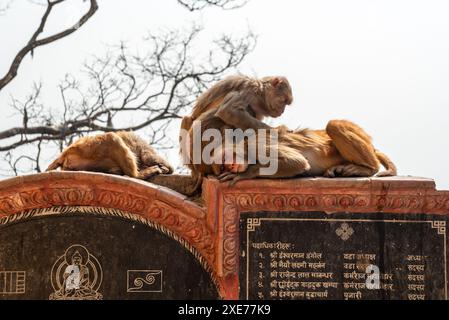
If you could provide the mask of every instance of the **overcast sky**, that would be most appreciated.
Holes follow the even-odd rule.
[[[293,128],[302,127],[323,128],[330,119],[347,119],[357,122],[371,134],[378,149],[388,154],[397,165],[400,175],[410,175],[434,178],[439,189],[449,189],[449,176],[446,172],[449,157],[449,0],[252,0],[243,8],[236,10],[207,9],[199,13],[191,13],[179,6],[175,0],[154,1],[146,0],[99,0],[100,8],[93,18],[76,33],[51,45],[36,50],[33,60],[28,56],[20,68],[18,77],[0,94],[0,106],[3,114],[0,118],[0,130],[11,127],[16,119],[9,105],[11,96],[22,97],[30,92],[30,88],[34,81],[43,81],[47,94],[48,103],[56,103],[58,96],[55,87],[68,71],[77,74],[83,61],[90,55],[105,53],[105,46],[124,40],[137,49],[147,31],[171,27],[183,28],[195,21],[201,22],[210,36],[225,33],[240,34],[250,28],[258,35],[257,47],[239,68],[240,72],[253,76],[286,75],[292,84],[295,101],[274,124],[285,124]],[[6,15],[0,17],[0,75],[4,74],[17,51],[27,42],[40,19],[44,7],[31,5],[25,0],[16,0]],[[71,0],[69,5],[61,7],[51,23],[48,33],[62,25],[69,25],[79,17],[79,8],[89,5],[79,0]],[[210,43],[204,40],[204,49]]]

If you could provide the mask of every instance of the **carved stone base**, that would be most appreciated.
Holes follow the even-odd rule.
[[[449,191],[436,191],[433,180],[420,178],[376,178],[342,179],[309,178],[305,179],[242,181],[232,188],[213,179],[203,181],[202,201],[194,202],[174,191],[156,184],[125,177],[85,172],[52,172],[0,181],[0,230],[17,230],[5,239],[6,232],[0,231],[0,260],[17,261],[14,265],[0,264],[0,298],[11,298],[93,298],[134,297],[127,290],[141,290],[139,298],[211,298],[215,295],[225,299],[268,298],[284,299],[347,298],[446,298],[447,279],[441,276],[445,273],[447,252],[446,235],[446,218],[449,211]],[[384,288],[373,291],[356,290],[368,277],[365,267],[378,267]],[[114,239],[137,223],[143,235],[147,229],[149,240],[141,244],[136,239],[127,244],[125,236],[115,248]],[[175,271],[182,259],[194,269],[184,270],[200,280],[201,290],[195,291],[189,277],[165,278]],[[148,260],[138,258],[141,249],[165,252],[186,252],[185,258],[167,257],[142,253]],[[387,285],[396,285],[407,277],[407,294],[403,296],[388,295]],[[159,271],[167,281],[166,296],[153,292],[161,279]],[[53,246],[39,257],[31,254],[33,244],[39,249],[53,242]],[[70,278],[74,284],[64,283],[64,272],[67,268],[78,276]],[[284,267],[271,267],[272,262],[280,262],[273,256],[282,253],[286,258],[281,259]],[[22,233],[30,237],[28,247],[15,235]],[[24,256],[35,256],[36,264],[26,265]],[[171,291],[176,281],[181,281],[179,288],[184,288],[182,293]],[[399,265],[410,270],[397,273],[391,271]],[[91,236],[97,232],[99,241],[95,246]],[[350,282],[345,274],[361,278]],[[119,274],[116,278],[110,278],[109,270]],[[329,273],[341,274],[344,278],[330,277]],[[99,283],[99,265],[104,279]],[[245,279],[256,284],[258,288],[249,286]],[[436,253],[426,253],[430,245]],[[83,232],[89,234],[81,244]],[[43,288],[38,296],[36,286]],[[413,225],[407,221],[423,221]],[[392,254],[400,260],[391,260]],[[125,267],[121,261],[128,261]]]

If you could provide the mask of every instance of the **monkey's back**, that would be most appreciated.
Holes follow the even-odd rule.
[[[146,167],[160,164],[165,166],[169,169],[169,173],[173,173],[173,168],[166,160],[159,156],[153,147],[152,147],[144,140],[132,131],[119,131],[115,133],[125,142],[125,143],[136,156],[137,157],[139,169]]]
[[[302,129],[292,132],[284,132],[279,135],[279,156],[291,156],[290,152],[284,155],[283,145],[288,146],[288,147],[299,151],[308,161],[311,167],[309,171],[309,175],[321,175],[330,167],[342,164],[345,162],[339,153],[332,141],[331,137],[327,134],[325,130],[320,130]]]
[[[214,110],[218,108],[221,104],[228,93],[241,90],[243,88],[252,88],[256,94],[261,86],[261,81],[242,75],[232,75],[220,81],[215,84],[209,89],[199,96],[196,103],[193,108],[191,116],[193,120],[197,119],[206,112],[210,110]]]

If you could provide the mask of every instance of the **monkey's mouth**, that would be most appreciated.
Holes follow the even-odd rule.
[[[282,115],[283,114],[285,110],[285,106],[280,106],[276,108],[274,108],[273,112],[274,110],[273,115],[274,117],[278,117]]]

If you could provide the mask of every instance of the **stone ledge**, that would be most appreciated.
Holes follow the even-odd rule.
[[[90,172],[74,172],[66,171],[64,172],[49,172],[37,174],[26,175],[0,181],[0,215],[8,213],[14,213],[23,210],[36,208],[37,203],[29,203],[30,208],[27,207],[26,201],[20,201],[17,197],[19,192],[28,192],[39,189],[44,191],[71,188],[79,193],[85,191],[97,192],[101,189],[122,193],[125,192],[133,196],[137,196],[145,199],[155,199],[169,203],[178,207],[187,209],[194,216],[201,217],[205,216],[202,208],[193,202],[187,200],[185,196],[167,188],[148,182],[128,177]],[[95,200],[83,199],[80,194],[73,194],[73,199],[54,199],[50,198],[47,206],[56,205],[99,205]],[[5,209],[5,201],[16,197],[15,208],[8,206]],[[60,203],[52,203],[52,200]]]
[[[241,181],[232,187],[225,183],[220,183],[215,179],[207,179],[203,184],[203,200],[208,211],[208,222],[210,226],[215,226],[220,215],[215,206],[207,206],[208,203],[219,203],[218,207],[222,206],[226,208],[227,204],[235,205],[239,211],[293,211],[297,210],[306,211],[320,211],[329,213],[338,212],[385,212],[414,213],[421,212],[441,214],[446,214],[449,210],[449,191],[436,191],[434,179],[415,177],[390,177],[374,178],[305,178],[272,180],[268,179]]]
[[[380,178],[376,177],[368,178],[321,178],[323,177],[311,178],[279,179],[261,179],[241,181],[231,188],[227,183],[220,184],[214,177],[206,180],[206,185],[211,184],[224,191],[228,191],[232,190],[239,191],[244,191],[263,189],[263,190],[270,189],[274,190],[279,189],[287,189],[289,188],[298,192],[304,191],[310,189],[316,189],[327,190],[334,189],[342,190],[347,189],[370,190],[383,190],[392,191],[399,190],[404,191],[408,190],[413,191],[421,190],[432,191],[436,191],[435,187],[435,183],[433,179],[419,177],[403,176],[398,176],[394,177],[384,177]]]
[[[204,217],[204,210],[216,208],[217,193],[222,194],[313,194],[317,195],[332,194],[351,194],[355,195],[366,194],[386,195],[404,194],[417,196],[446,195],[446,191],[436,191],[434,179],[406,176],[408,177],[360,178],[307,178],[285,179],[261,179],[242,181],[231,187],[228,183],[220,183],[214,178],[205,179],[203,183],[202,205],[190,200],[185,196],[168,188],[152,183],[128,177],[90,172],[64,172],[63,171],[26,175],[0,181],[0,215],[9,213],[13,213],[27,209],[26,204],[20,202],[16,203],[17,206],[5,204],[5,199],[12,197],[18,192],[34,189],[63,188],[77,186],[79,191],[95,188],[105,188],[118,192],[126,192],[146,198],[155,198],[180,208],[184,208],[196,217]],[[186,178],[189,176],[178,175],[179,179]],[[173,180],[173,176],[160,177]],[[83,204],[81,203],[59,203],[62,205],[67,204]],[[89,205],[96,205],[99,203],[89,203]],[[54,205],[52,202],[46,205]]]

